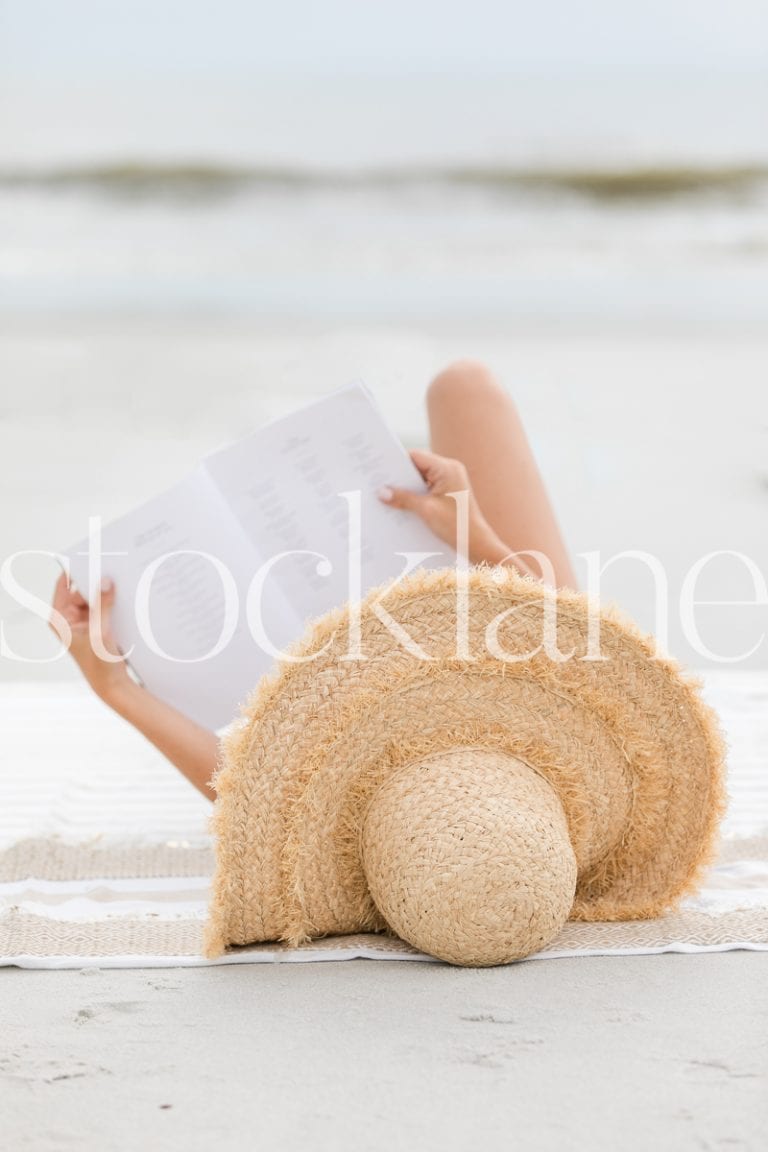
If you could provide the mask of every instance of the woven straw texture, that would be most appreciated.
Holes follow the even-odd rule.
[[[599,611],[582,593],[549,590],[506,569],[477,568],[460,575],[454,569],[416,573],[390,588],[372,590],[357,611],[347,605],[315,622],[291,655],[316,658],[288,662],[260,682],[225,739],[215,782],[218,798],[212,820],[217,859],[204,951],[212,958],[229,946],[276,939],[297,943],[326,935],[392,929],[395,916],[379,881],[390,870],[384,889],[393,889],[392,854],[403,854],[403,817],[363,836],[367,813],[386,810],[390,776],[442,757],[443,773],[456,749],[473,749],[497,780],[506,762],[509,788],[538,776],[562,809],[577,875],[569,918],[582,921],[643,919],[657,916],[695,888],[714,852],[716,831],[724,808],[724,747],[715,715],[701,700],[698,680],[685,676],[672,660],[655,658],[654,642],[614,610]],[[547,899],[561,900],[568,884],[568,846],[558,839],[550,811],[550,830],[559,845],[558,879]],[[600,620],[600,659],[591,658],[589,617]],[[548,798],[539,790],[529,811],[533,822],[546,818]],[[363,659],[348,659],[351,628],[356,628]],[[467,623],[467,647],[457,656],[458,619]],[[374,900],[365,867],[364,850],[379,896]],[[476,786],[465,800],[470,807],[483,802]],[[548,653],[541,644],[555,610]],[[553,642],[567,659],[552,658]],[[475,932],[474,949],[484,949]]]
[[[529,954],[553,938],[566,920],[573,902],[577,871],[562,805],[549,783],[523,763],[499,753],[460,747],[399,769],[375,792],[364,818],[361,839],[362,865],[373,901],[392,930],[422,950],[450,962],[477,965],[505,963]]]

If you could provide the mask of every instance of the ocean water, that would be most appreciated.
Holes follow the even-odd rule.
[[[439,318],[465,323],[568,325],[763,326],[768,318],[768,78],[760,69],[706,68],[682,55],[677,68],[643,70],[597,65],[571,73],[566,66],[489,73],[454,71],[362,76],[254,74],[250,78],[195,72],[184,85],[152,77],[84,73],[80,82],[61,86],[53,75],[33,84],[9,68],[0,105],[0,315],[197,315],[419,323]]]
[[[266,320],[309,317],[323,321],[418,322],[433,320],[602,327],[616,325],[759,327],[768,323],[768,166],[740,163],[546,167],[414,166],[320,173],[315,169],[139,162],[0,169],[0,316],[176,314],[224,315]]]

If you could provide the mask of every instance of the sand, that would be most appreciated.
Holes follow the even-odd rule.
[[[766,1029],[768,1010],[768,954],[739,952],[700,956],[675,955],[526,962],[504,969],[480,970],[360,961],[274,967],[149,971],[36,972],[0,970],[3,1007],[4,1145],[14,1149],[120,1152],[141,1147],[206,1152],[213,1148],[349,1149],[439,1149],[443,1152],[505,1149],[684,1152],[688,1149],[762,1149],[768,1120]]]

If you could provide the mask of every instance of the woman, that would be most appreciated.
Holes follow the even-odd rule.
[[[378,494],[386,503],[418,514],[440,538],[456,548],[456,502],[447,493],[469,491],[469,558],[472,563],[508,563],[555,586],[576,588],[576,581],[557,522],[515,406],[483,365],[463,360],[448,367],[433,380],[427,391],[431,452],[412,452],[412,457],[430,489],[424,494],[386,488]],[[125,662],[108,662],[96,656],[88,639],[89,611],[87,601],[68,585],[63,573],[55,589],[53,608],[70,624],[72,637],[69,650],[92,689],[108,706],[138,729],[207,799],[216,799],[210,781],[217,765],[218,737],[152,694],[129,677]],[[102,592],[102,635],[106,651],[119,652],[109,622],[116,589],[108,581]],[[538,573],[513,553],[523,553],[537,561]],[[58,617],[51,616],[54,630]]]

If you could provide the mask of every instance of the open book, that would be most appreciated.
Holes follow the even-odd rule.
[[[369,392],[360,384],[336,391],[204,458],[191,474],[160,495],[100,529],[101,570],[89,568],[89,538],[64,551],[73,581],[92,604],[94,581],[108,575],[116,584],[113,632],[134,673],[149,690],[207,727],[222,728],[235,717],[238,705],[289,644],[301,636],[308,621],[417,566],[440,567],[455,563],[455,554],[413,514],[386,507],[375,494],[383,484],[424,489],[422,479],[399,440],[385,422]]]

